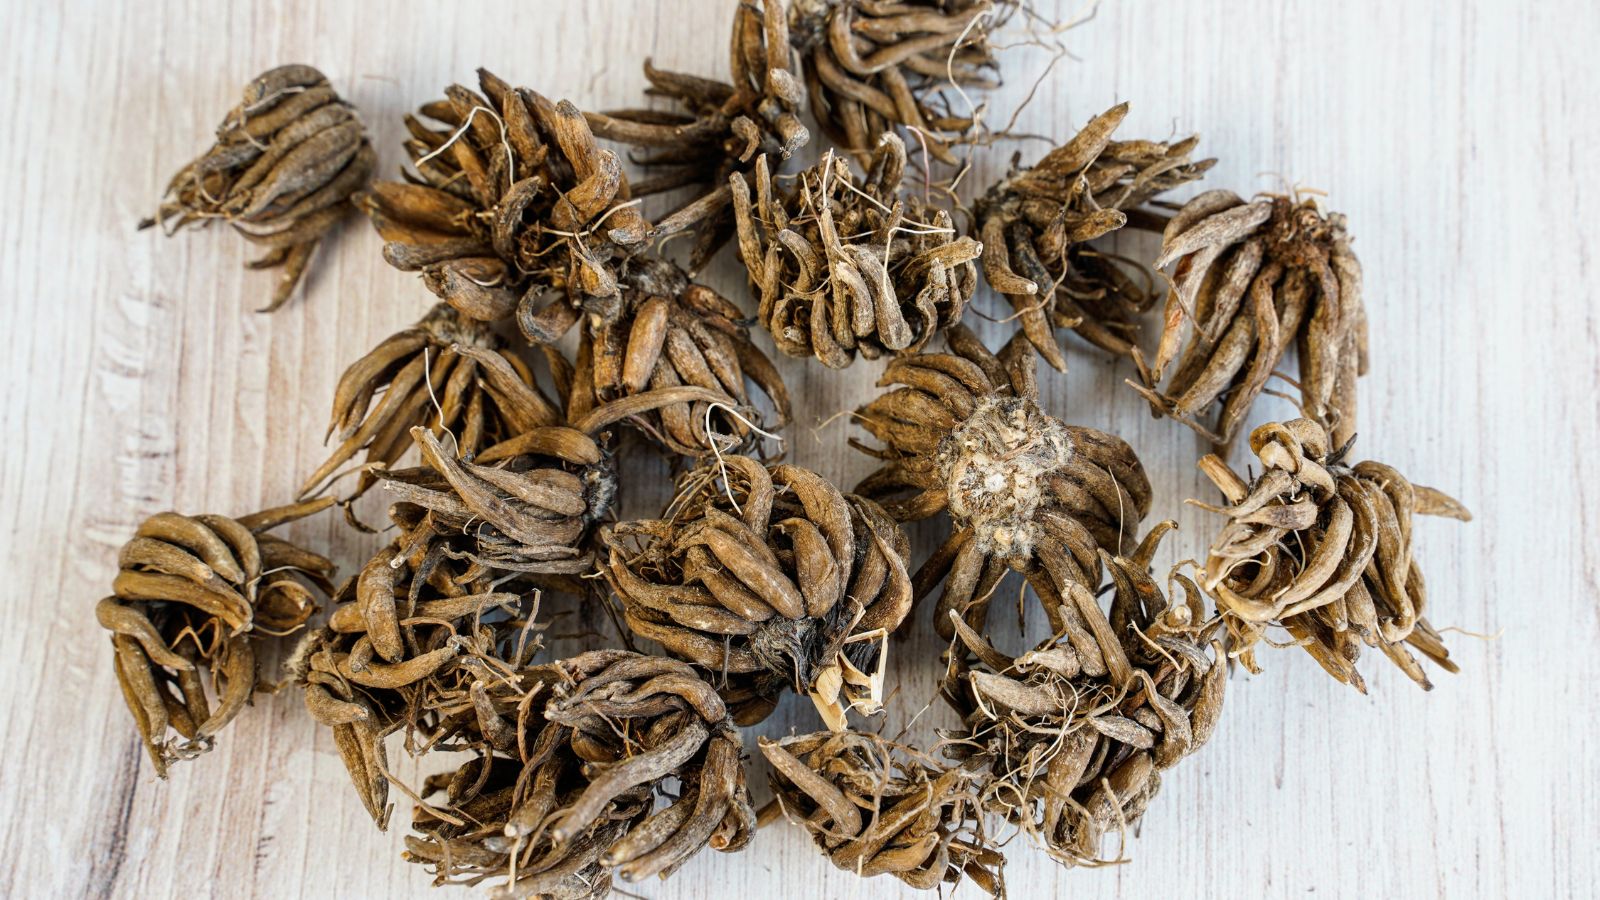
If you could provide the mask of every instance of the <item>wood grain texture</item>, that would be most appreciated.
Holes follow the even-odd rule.
[[[1369,696],[1332,684],[1303,653],[1268,654],[1262,676],[1234,675],[1222,725],[1212,744],[1170,774],[1123,866],[1065,871],[1017,841],[1007,875],[1014,896],[1589,896],[1600,879],[1595,699],[1600,631],[1600,317],[1593,247],[1600,246],[1599,14],[1590,0],[1432,2],[1195,0],[1109,3],[1064,39],[1075,55],[1049,72],[1018,130],[1062,138],[1114,101],[1132,101],[1126,136],[1203,135],[1202,151],[1221,160],[1207,182],[1249,192],[1295,180],[1349,215],[1367,280],[1375,367],[1364,383],[1359,452],[1460,496],[1478,516],[1471,525],[1429,520],[1417,529],[1437,624],[1503,634],[1493,642],[1448,636],[1463,670],[1426,695],[1380,660],[1368,660]],[[338,371],[432,302],[417,281],[384,265],[376,236],[357,222],[320,250],[306,294],[275,316],[255,316],[271,277],[242,270],[249,248],[221,228],[166,239],[132,228],[255,72],[283,61],[315,62],[365,114],[387,173],[399,165],[399,116],[479,66],[593,109],[630,103],[644,85],[638,62],[725,72],[727,0],[568,0],[513,3],[120,2],[0,4],[4,105],[13,124],[0,158],[7,202],[0,220],[0,372],[7,387],[0,458],[1,683],[0,896],[428,896],[427,876],[399,859],[406,811],[386,836],[371,829],[331,744],[291,694],[260,697],[211,753],[157,783],[121,703],[91,607],[109,588],[116,549],[142,517],[163,509],[241,513],[284,499],[322,456],[318,438]],[[1070,374],[1045,378],[1048,407],[1070,421],[1116,431],[1142,454],[1158,492],[1154,518],[1176,516],[1183,526],[1157,564],[1199,554],[1214,523],[1180,501],[1212,496],[1192,465],[1202,449],[1184,427],[1152,419],[1121,381],[1133,373],[1068,338]],[[795,827],[777,823],[741,856],[702,855],[673,881],[641,888],[647,897],[914,897],[891,880],[860,881],[827,865]],[[839,372],[783,361],[801,415],[789,438],[792,458],[850,484],[869,467],[843,444],[852,426],[833,415],[870,397],[877,363]],[[892,650],[890,734],[931,698],[939,648],[926,625]],[[375,543],[326,517],[288,531],[354,569]],[[1047,59],[1030,47],[1007,59],[1009,85],[989,97],[992,120],[1010,115]],[[1035,141],[991,148],[964,182],[970,192],[994,179],[1016,149],[1027,162],[1044,149]],[[626,510],[642,514],[661,501],[663,463],[639,460]],[[817,727],[813,712],[791,701],[754,736]],[[742,297],[735,264],[722,258],[709,280]],[[951,719],[935,706],[915,723],[919,740]],[[999,316],[1003,303],[985,294],[978,307]],[[1037,4],[1068,18],[1079,4]],[[921,553],[935,533],[916,528]]]

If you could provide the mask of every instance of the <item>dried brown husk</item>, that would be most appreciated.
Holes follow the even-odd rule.
[[[624,421],[640,430],[653,443],[672,453],[692,457],[708,456],[714,451],[753,448],[762,432],[781,427],[789,420],[790,402],[786,387],[771,360],[751,341],[739,307],[709,288],[694,282],[673,262],[643,254],[630,261],[621,274],[616,305],[588,310],[582,318],[571,405],[574,420]],[[756,407],[753,387],[766,395],[773,410],[770,419]],[[537,343],[548,338],[524,324],[524,334]]]
[[[772,766],[771,783],[777,806],[789,820],[806,829],[835,867],[867,877],[888,873],[914,888],[932,890],[943,884],[959,885],[964,875],[992,897],[1004,897],[1003,856],[985,831],[982,805],[983,773],[972,768],[950,767],[910,747],[857,731],[824,732],[778,739],[760,738],[760,748]]]
[[[625,109],[587,116],[596,135],[646,151],[634,161],[658,173],[635,184],[636,195],[645,196],[693,185],[704,186],[693,199],[657,220],[658,234],[691,233],[695,239],[689,266],[696,273],[734,233],[734,223],[728,179],[733,172],[748,171],[759,156],[770,155],[784,161],[810,141],[810,135],[798,114],[805,101],[805,91],[795,73],[783,0],[746,0],[735,8],[730,45],[732,84],[696,75],[658,70],[647,60],[643,71],[651,86],[648,93],[673,100],[681,110]]]
[[[1254,649],[1270,627],[1280,626],[1334,678],[1365,693],[1365,681],[1356,669],[1362,643],[1377,648],[1425,690],[1433,687],[1412,650],[1452,673],[1457,671],[1438,631],[1425,619],[1426,586],[1411,545],[1413,515],[1437,515],[1470,522],[1471,514],[1461,503],[1434,489],[1414,484],[1390,466],[1370,461],[1348,463],[1350,444],[1336,445],[1325,425],[1305,418],[1260,426],[1250,434],[1250,447],[1263,467],[1261,474],[1248,484],[1215,454],[1204,457],[1198,465],[1224,495],[1227,507],[1199,506],[1229,517],[1210,548],[1201,584],[1224,616],[1232,654],[1250,671],[1258,672]]]
[[[934,623],[943,638],[952,636],[948,612],[956,610],[980,633],[994,588],[1007,571],[1019,571],[1036,591],[1053,623],[1072,613],[1068,585],[1099,582],[1099,549],[1120,553],[1130,544],[1151,502],[1151,487],[1140,460],[1123,440],[1099,430],[1064,424],[1039,407],[1034,351],[1023,335],[1015,335],[998,356],[990,353],[964,325],[946,331],[950,352],[916,354],[895,359],[886,369],[879,385],[896,386],[857,411],[857,419],[883,446],[874,449],[852,439],[853,446],[883,461],[881,467],[856,487],[858,493],[881,501],[894,518],[905,523],[949,511],[953,530],[914,577],[915,597],[920,600],[944,581]]]
[[[1165,228],[1158,268],[1172,267],[1162,333],[1153,363],[1139,362],[1142,385],[1134,385],[1158,414],[1178,419],[1223,448],[1231,444],[1250,409],[1290,346],[1297,346],[1299,388],[1303,413],[1331,425],[1333,443],[1340,446],[1356,434],[1356,381],[1367,369],[1367,328],[1362,296],[1362,274],[1342,214],[1324,214],[1314,198],[1263,194],[1248,202],[1223,189],[1200,194],[1177,212]],[[1213,406],[1220,407],[1213,424],[1205,423]]]
[[[610,551],[601,571],[623,604],[625,621],[636,636],[656,641],[672,654],[701,666],[718,680],[739,725],[754,724],[771,712],[784,689],[809,694],[831,729],[844,728],[848,711],[876,712],[882,699],[882,675],[889,633],[898,628],[911,606],[911,586],[906,567],[909,540],[875,502],[841,492],[815,473],[790,464],[767,466],[748,456],[725,456],[685,475],[677,495],[660,519],[622,523],[602,535]]]
[[[906,162],[906,149],[898,137],[886,133],[870,158],[865,178],[854,177],[847,162],[830,151],[817,166],[799,173],[788,190],[774,184],[764,155],[754,171],[755,195],[741,174],[731,176],[741,259],[759,295],[758,321],[768,329],[781,353],[799,357],[813,356],[832,368],[845,368],[857,358],[920,351],[937,331],[960,320],[977,284],[978,242],[959,234],[949,211],[899,191]]]
[[[112,632],[115,671],[125,700],[158,776],[165,778],[170,763],[210,750],[218,733],[241,712],[256,690],[271,690],[272,682],[261,673],[257,655],[274,640],[299,630],[319,607],[317,596],[331,594],[334,565],[324,557],[264,532],[328,508],[332,501],[314,501],[265,510],[240,518],[163,512],[145,520],[119,554],[119,569],[111,596],[100,601],[95,612],[100,625]]]
[[[453,771],[426,779],[407,840],[406,859],[429,867],[439,883],[473,883],[504,877],[500,892],[508,896],[605,897],[615,876],[626,882],[673,874],[705,846],[731,853],[746,847],[756,827],[741,766],[741,743],[716,692],[685,663],[617,650],[600,650],[544,665],[482,671],[463,694],[439,699],[456,714],[441,725],[448,734],[436,748],[472,752],[474,757]],[[679,782],[675,794],[666,791],[670,779]]]
[[[170,233],[191,225],[205,226],[218,219],[228,222],[241,236],[265,249],[267,255],[246,265],[254,269],[283,267],[271,299],[261,312],[276,311],[293,295],[320,240],[350,212],[346,202],[369,182],[377,160],[355,108],[338,97],[320,70],[295,63],[268,70],[246,85],[241,103],[230,111],[217,130],[216,141],[207,152],[184,166],[170,180],[156,215],[139,223],[140,229],[160,225]]]
[[[300,488],[302,498],[328,488],[340,467],[362,453],[365,469],[352,496],[358,496],[376,482],[375,470],[392,465],[412,446],[412,428],[425,427],[441,438],[448,434],[458,454],[469,457],[488,447],[537,429],[567,424],[563,406],[545,396],[535,382],[531,369],[486,325],[441,302],[413,326],[392,335],[346,369],[336,387],[328,434],[340,443]],[[552,357],[553,369],[564,366]]]
[[[962,91],[998,87],[997,51],[989,36],[1020,4],[1007,0],[793,0],[790,13],[791,40],[800,54],[810,108],[829,140],[865,160],[884,134],[903,128],[935,159],[949,164],[957,161],[953,146],[977,138],[979,111]]]
[[[1129,226],[1160,228],[1165,214],[1146,206],[1162,193],[1201,178],[1215,160],[1190,161],[1197,136],[1171,143],[1142,140],[1118,141],[1111,138],[1129,110],[1125,102],[1096,117],[1084,129],[1029,168],[1016,170],[986,193],[975,208],[986,280],[1012,304],[1027,336],[1047,362],[1060,371],[1066,364],[1052,328],[1071,328],[1091,344],[1119,357],[1130,355],[1137,344],[1141,316],[1153,306],[1157,297],[1151,277],[1140,267],[1091,242]]]
[[[1197,586],[1176,572],[1168,582],[1182,586],[1183,599],[1169,598],[1150,575],[1150,561],[1161,538],[1174,524],[1164,521],[1126,558],[1101,552],[1114,589],[1108,612],[1099,608],[1092,581],[1073,585],[1077,616],[1036,648],[1013,659],[993,647],[984,636],[950,613],[957,633],[949,655],[943,694],[964,717],[964,729],[947,736],[946,754],[969,764],[987,763],[989,776],[983,783],[983,807],[1002,814],[1064,865],[1099,864],[1105,835],[1134,829],[1160,787],[1161,774],[1204,744],[1215,730],[1226,688],[1226,657],[1214,637],[1219,623],[1206,615]]]
[[[555,103],[528,88],[514,88],[485,69],[479,69],[479,92],[458,84],[406,120],[409,136],[404,145],[416,171],[405,173],[405,182],[379,181],[357,199],[386,243],[384,257],[398,269],[418,272],[429,289],[467,316],[492,322],[512,316],[521,305],[538,304],[550,294],[579,307],[592,295],[613,296],[618,262],[643,246],[651,231],[632,198],[616,152],[598,146],[582,113],[568,101]]]

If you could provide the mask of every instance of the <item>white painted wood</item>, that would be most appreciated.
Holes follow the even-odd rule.
[[[1437,624],[1503,634],[1494,642],[1449,635],[1463,670],[1426,696],[1380,660],[1368,661],[1369,697],[1331,683],[1301,653],[1268,654],[1263,676],[1234,678],[1223,724],[1210,746],[1170,774],[1123,866],[1066,871],[1017,842],[1007,878],[1014,896],[1589,896],[1600,879],[1595,708],[1600,584],[1600,351],[1593,249],[1600,241],[1598,16],[1590,0],[1466,0],[1438,3],[1196,0],[1110,3],[1064,39],[1076,56],[1051,71],[1018,127],[1060,138],[1116,100],[1133,101],[1126,135],[1161,137],[1199,130],[1219,164],[1208,181],[1245,191],[1278,186],[1277,174],[1329,192],[1331,207],[1348,212],[1367,275],[1375,366],[1365,382],[1360,451],[1463,498],[1478,521],[1418,526]],[[158,784],[139,749],[90,610],[112,576],[115,550],[141,517],[165,508],[243,512],[284,499],[322,454],[315,437],[339,369],[432,302],[417,282],[383,264],[376,235],[356,224],[320,253],[307,295],[273,317],[253,315],[270,278],[240,269],[248,248],[222,229],[166,239],[132,228],[254,72],[291,59],[321,65],[372,124],[386,173],[398,165],[399,116],[479,66],[594,109],[629,103],[643,85],[638,62],[724,72],[726,0],[482,3],[74,3],[2,4],[5,213],[0,216],[0,367],[8,398],[0,409],[0,613],[0,730],[0,896],[427,896],[427,876],[399,859],[406,811],[387,836],[371,829],[331,745],[290,694],[261,698],[211,753]],[[1183,427],[1152,419],[1120,382],[1131,373],[1069,341],[1071,374],[1045,378],[1051,408],[1071,421],[1115,430],[1141,452],[1157,486],[1157,513],[1182,521],[1166,560],[1198,554],[1212,524],[1180,501],[1210,495],[1192,465],[1201,448]],[[829,867],[794,827],[776,824],[742,856],[703,855],[671,882],[641,888],[649,897],[912,897],[891,879],[863,882]],[[849,483],[869,467],[843,446],[847,421],[809,428],[870,396],[876,365],[836,373],[784,360],[802,417],[792,436],[793,458]],[[926,629],[895,649],[893,732],[931,695],[938,648]],[[354,569],[373,543],[327,519],[290,530]],[[1009,86],[989,99],[997,116],[1009,115],[1046,59],[1030,49],[1007,59]],[[792,702],[755,734],[814,728],[813,713]],[[974,190],[1002,171],[1012,146],[992,149],[964,184]],[[711,281],[737,293],[735,268],[724,258]],[[919,740],[950,718],[936,706],[917,725]],[[628,509],[645,512],[661,492],[639,489]],[[924,553],[934,530],[915,529]]]

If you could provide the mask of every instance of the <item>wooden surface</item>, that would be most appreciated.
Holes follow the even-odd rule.
[[[1600,677],[1600,462],[1600,315],[1593,257],[1600,235],[1598,16],[1590,0],[1428,2],[1112,2],[1063,39],[1071,49],[1019,120],[1019,130],[1062,137],[1116,100],[1132,101],[1125,137],[1203,134],[1202,151],[1222,159],[1207,182],[1246,192],[1294,183],[1328,192],[1331,207],[1348,213],[1367,278],[1374,356],[1357,451],[1458,495],[1478,516],[1471,525],[1427,520],[1417,531],[1436,624],[1501,635],[1493,641],[1446,635],[1463,670],[1426,695],[1380,659],[1367,659],[1368,697],[1331,682],[1299,651],[1267,654],[1262,676],[1235,675],[1216,739],[1168,776],[1122,866],[1065,871],[1017,841],[1007,876],[1014,896],[1581,896],[1599,881],[1595,685]],[[0,412],[0,571],[4,571],[0,727],[0,896],[426,896],[428,876],[400,859],[406,809],[386,836],[370,828],[331,744],[291,693],[260,697],[210,754],[156,781],[123,708],[91,606],[109,587],[116,549],[143,516],[165,509],[240,513],[283,500],[322,456],[321,425],[340,368],[432,303],[419,282],[384,265],[374,233],[355,222],[319,254],[307,294],[273,317],[255,315],[271,277],[243,271],[244,243],[220,228],[168,239],[132,228],[255,72],[285,60],[317,63],[365,114],[388,174],[398,165],[399,116],[484,64],[510,80],[595,109],[631,102],[643,85],[639,62],[725,73],[727,1],[498,3],[66,3],[0,6],[8,133],[0,162],[6,205],[0,220],[0,365],[8,391]],[[1213,497],[1192,466],[1202,448],[1182,426],[1152,419],[1121,381],[1132,372],[1068,339],[1071,374],[1044,379],[1052,412],[1121,434],[1141,453],[1157,488],[1155,513],[1182,521],[1158,566],[1200,553],[1214,524],[1181,500]],[[863,882],[829,867],[796,827],[777,823],[739,857],[705,853],[671,882],[637,888],[647,897],[911,897],[890,879]],[[874,363],[837,373],[785,360],[801,419],[789,435],[792,458],[850,484],[869,467],[843,444],[852,427],[839,413],[870,397]],[[918,638],[893,648],[891,734],[931,698],[938,648],[923,620]],[[325,518],[290,531],[354,571],[375,543]],[[1030,48],[1007,59],[1008,88],[988,98],[1003,122],[1047,60]],[[625,511],[643,514],[660,501],[663,463],[642,459]],[[991,148],[964,187],[988,183],[1017,149],[1030,161],[1045,149],[1035,141]],[[792,700],[754,735],[817,727],[813,713]],[[733,262],[722,258],[710,281],[742,298]],[[933,706],[911,734],[951,720]],[[919,554],[927,551],[934,529],[918,527]],[[998,315],[1003,304],[986,294],[977,307]],[[765,769],[751,774],[764,800]]]

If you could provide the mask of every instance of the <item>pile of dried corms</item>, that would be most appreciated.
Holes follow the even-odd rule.
[[[412,804],[406,856],[445,883],[495,882],[506,896],[600,897],[621,881],[674,874],[704,848],[734,853],[780,816],[798,823],[836,867],[929,889],[966,880],[1003,897],[1006,832],[1023,835],[1066,866],[1103,861],[1107,832],[1126,832],[1156,806],[1159,783],[1214,733],[1234,659],[1253,671],[1273,628],[1341,681],[1366,689],[1353,664],[1366,643],[1430,687],[1413,652],[1455,671],[1424,611],[1426,591],[1411,537],[1415,514],[1471,518],[1459,503],[1376,462],[1351,462],[1357,379],[1368,367],[1362,276],[1345,219],[1309,199],[1208,190],[1179,205],[1162,196],[1205,175],[1194,138],[1174,143],[1116,137],[1123,104],[961,206],[952,185],[973,152],[998,140],[966,93],[999,82],[997,29],[1020,9],[1012,0],[745,0],[733,14],[730,81],[645,67],[652,93],[672,106],[589,113],[483,71],[407,116],[403,180],[369,182],[375,159],[358,116],[314,67],[287,65],[252,80],[209,151],[174,176],[156,220],[182,225],[223,218],[287,267],[270,308],[288,300],[319,240],[353,205],[372,221],[389,265],[417,274],[438,305],[351,364],[339,381],[328,432],[337,444],[288,505],[244,516],[156,514],[137,529],[97,618],[112,634],[117,678],[157,773],[204,750],[272,679],[262,663],[283,641],[288,678],[314,720],[329,728],[362,805],[384,829],[396,787]],[[1041,399],[1036,361],[1064,368],[1057,328],[1133,365],[1140,396],[1217,444],[1200,466],[1222,492],[1224,521],[1204,561],[1157,577],[1152,560],[1172,522],[1142,526],[1154,498],[1139,456],[1117,436],[1061,420]],[[782,353],[836,367],[880,359],[882,395],[856,413],[879,467],[852,491],[769,453],[790,404],[766,339]],[[948,643],[939,690],[961,723],[920,748],[862,729],[895,691],[885,676],[891,635],[929,622]],[[356,528],[353,501],[370,490],[388,498],[386,544],[338,585],[330,560],[267,532],[336,504]],[[611,612],[625,646],[548,659],[539,599],[561,593]],[[1303,417],[1249,433],[1260,473],[1243,479],[1221,458],[1292,346]],[[762,721],[791,692],[815,704],[821,731],[758,741],[771,770],[771,802],[753,807],[741,728]],[[643,445],[669,455],[680,475],[671,504],[648,520],[618,521],[626,454]],[[1052,633],[1019,656],[996,649],[990,603],[1010,572],[1022,576]],[[960,321],[983,283],[1015,305],[1018,332],[996,353]],[[745,297],[727,298],[694,280],[694,271],[731,241],[749,276]],[[454,751],[447,768],[414,787],[395,780],[388,754],[397,746],[414,756]],[[1160,233],[1159,260],[1128,259],[1101,240],[1124,227]],[[915,566],[905,523],[939,517],[945,538]],[[688,185],[698,192],[652,223],[643,199]],[[834,142],[809,169],[789,164],[815,132]],[[665,237],[689,233],[690,269],[662,254]],[[1148,360],[1141,328],[1164,292],[1164,316]],[[917,617],[914,605],[942,585],[933,613]]]

